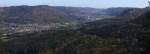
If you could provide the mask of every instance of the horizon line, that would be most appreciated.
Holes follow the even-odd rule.
[[[45,6],[58,7],[72,7],[85,8],[89,8],[102,9],[115,8],[146,8],[144,7],[120,7],[122,6],[114,7],[110,7],[104,8],[92,7],[87,7],[75,6],[65,6],[61,5],[63,6],[59,5],[12,5],[8,6],[0,6],[1,7],[11,7],[24,6]],[[146,7],[148,7],[147,5]]]

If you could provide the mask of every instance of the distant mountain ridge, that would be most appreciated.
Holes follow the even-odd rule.
[[[42,23],[40,24],[45,23],[58,22],[63,21],[65,20],[63,19],[68,20],[64,18],[70,18],[66,16],[65,13],[64,13],[49,6],[13,6],[11,7],[7,7],[1,8],[1,13],[0,11],[1,15],[6,15],[4,16],[0,16],[5,19],[4,20],[4,21],[10,23]]]
[[[16,30],[20,32],[21,31],[30,31],[34,30],[38,31],[41,30],[45,29],[43,30],[52,29],[62,28],[66,27],[69,28],[74,27],[72,28],[80,27],[75,25],[80,25],[88,22],[97,21],[95,20],[109,19],[114,18],[118,16],[126,10],[130,9],[128,8],[117,8],[101,9],[92,8],[82,7],[71,7],[55,6],[42,5],[34,6],[28,6],[24,5],[22,6],[16,6],[4,7],[0,7],[0,25],[1,23],[0,27],[6,28],[8,30],[13,30],[17,31]],[[116,10],[121,10],[119,11]]]
[[[18,6],[4,7],[0,7],[0,16],[1,20],[0,22],[13,23],[22,23],[20,24],[24,23],[22,24],[26,23],[24,24],[29,23],[42,23],[40,24],[45,23],[43,24],[48,23],[46,24],[51,23],[62,22],[77,21],[86,21],[84,22],[88,21],[101,19],[106,18],[112,18],[110,17],[115,16],[121,13],[126,8],[119,8],[120,11],[116,12],[118,11],[113,12],[115,11],[113,10],[118,10],[118,8],[102,9],[89,8],[73,7],[69,7],[55,6],[57,7],[53,6],[44,5],[40,5],[38,6]]]

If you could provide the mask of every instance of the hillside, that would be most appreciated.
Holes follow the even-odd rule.
[[[102,54],[111,54],[109,53],[116,54],[144,54],[142,53],[150,54],[147,52],[149,49],[149,34],[144,34],[149,32],[149,25],[148,27],[149,22],[149,11],[147,11],[138,17],[130,20],[131,21],[124,22],[124,24],[110,24],[106,26],[99,27],[99,26],[96,28],[91,27],[94,25],[88,26],[83,28],[87,31],[82,31],[83,27],[81,30],[71,30],[65,29],[67,30],[52,30],[39,32],[31,33],[22,33],[14,34],[6,36],[3,36],[2,35],[0,44],[1,43],[0,47],[1,47],[0,51],[4,54],[8,53],[19,54],[23,53],[26,54],[39,54],[37,53],[44,54],[89,54],[87,53],[93,54],[97,54],[95,53]],[[87,29],[85,28],[89,27],[88,28],[90,27],[90,29]],[[93,29],[95,30],[91,30],[91,29]],[[139,13],[141,13],[140,11]],[[91,33],[92,32],[94,33]]]
[[[4,23],[0,28],[2,28],[0,34],[0,54],[144,54],[149,54],[148,51],[150,50],[149,43],[150,38],[149,35],[149,24],[150,12],[149,7],[143,8],[120,8],[100,9],[87,8],[71,7],[59,7],[61,6],[56,7],[41,5],[43,6],[27,6],[7,7],[0,8],[1,9],[0,13],[1,17],[1,21],[2,25]],[[9,18],[14,20],[19,19],[24,20],[28,19],[30,21],[31,19],[31,22],[24,23],[17,21],[6,21],[4,20],[9,20]],[[81,24],[79,25],[69,25],[67,24],[72,22],[77,23]],[[54,29],[49,29],[51,25],[47,25],[45,24],[49,24],[54,23],[53,28]],[[37,31],[32,32],[28,31],[28,28],[32,29]],[[13,25],[12,27],[5,28],[6,24],[7,25]],[[14,33],[15,30],[19,31],[18,33]],[[22,32],[20,31],[25,31],[23,30],[27,30],[27,32]],[[62,25],[59,27],[55,26],[57,25]],[[96,18],[97,17],[100,19],[95,20]],[[4,32],[8,31],[7,32],[9,33],[2,33]],[[19,25],[18,26],[14,25],[15,24]],[[15,27],[19,28],[18,29],[14,28]],[[44,27],[44,29],[40,29]],[[81,21],[86,20],[83,22]],[[104,17],[101,16],[103,15]],[[10,29],[15,29],[13,30]]]
[[[1,7],[0,10],[1,23],[8,23],[23,24],[35,23],[36,24],[47,24],[54,23],[58,22],[56,23],[70,22],[71,20],[75,21],[80,20],[86,21],[85,22],[89,20],[89,21],[94,20],[96,20],[106,18],[110,18],[111,16],[112,15],[107,15],[107,12],[103,10],[105,9],[88,8],[74,7],[61,7],[57,6],[59,7],[44,5],[40,5],[38,6],[17,6],[5,7]]]
[[[82,24],[84,23],[93,21],[98,20],[109,18],[116,17],[107,13],[112,13],[110,12],[106,12],[106,10],[104,9],[89,8],[79,7],[67,7],[55,6],[57,7],[53,6],[44,5],[34,6],[27,6],[23,5],[25,6],[16,6],[4,7],[0,7],[0,23],[1,23],[0,27],[5,28],[1,30],[11,30],[19,32],[32,31],[36,31],[47,30],[60,28],[65,27],[76,27],[74,26],[79,27],[75,25],[78,25]]]
[[[119,38],[121,42],[123,42],[129,50],[130,52],[127,54],[142,54],[144,50],[146,54],[150,54],[148,52],[149,48],[148,44],[149,38],[148,30],[149,28],[148,23],[149,25],[149,8],[147,7],[148,8],[140,9],[132,9],[127,11],[125,15],[123,12],[123,15],[117,18],[113,19],[109,19],[99,20],[94,22],[90,22],[84,25],[83,28],[79,29],[80,31],[81,29],[81,32],[92,35],[97,35],[104,38],[108,38],[112,37]]]
[[[40,24],[38,23],[42,24],[47,23],[45,24],[60,22],[67,22],[69,19],[70,18],[66,16],[68,15],[64,15],[66,14],[62,12],[58,10],[57,10],[54,8],[50,6],[13,6],[11,7],[6,7],[0,8],[2,10],[0,11],[1,17],[1,21],[2,19],[1,24],[2,22],[7,23],[14,23],[18,24],[16,23],[20,24],[24,24],[33,23],[33,24],[35,23]]]

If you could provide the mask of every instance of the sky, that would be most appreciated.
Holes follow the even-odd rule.
[[[27,5],[32,6],[39,5],[43,5],[58,6],[65,6],[80,7],[86,7],[99,8],[103,8],[118,7],[137,7],[142,8],[148,6],[148,5],[147,1],[149,0],[0,0],[0,5],[1,7],[10,6],[14,6]]]

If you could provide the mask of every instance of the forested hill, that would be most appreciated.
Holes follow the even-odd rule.
[[[0,7],[0,16],[1,20],[0,23],[8,23],[23,24],[29,24],[33,23],[38,24],[44,24],[57,23],[72,22],[72,21],[79,22],[84,22],[96,20],[107,18],[110,18],[114,16],[118,16],[120,13],[125,12],[123,11],[130,8],[116,8],[102,9],[94,8],[78,7],[71,7],[55,6],[42,5],[36,6],[27,6],[23,5],[25,6],[16,6],[4,7]]]
[[[120,13],[119,15],[112,15],[107,13],[109,12],[102,13],[101,11],[104,11],[101,9],[102,10],[97,10],[101,12],[101,13],[97,12],[100,14],[115,16],[115,17],[99,20],[87,22],[84,23],[86,24],[81,24],[79,28],[75,29],[68,29],[71,27],[55,30],[43,30],[39,32],[34,32],[30,33],[26,32],[16,33],[5,35],[0,35],[0,54],[150,54],[148,53],[149,49],[149,44],[150,36],[149,32],[150,28],[150,10],[149,12],[150,8],[148,7],[146,8],[130,8],[126,10],[121,11],[121,14],[119,10],[119,12],[113,12],[116,13]],[[56,10],[54,11],[58,11],[57,14],[59,11],[60,16],[64,16],[67,15],[67,17],[74,16],[79,16],[81,15],[76,15],[77,8],[76,10],[73,9],[76,9],[71,7],[71,8],[73,12],[65,12],[69,9],[66,7],[56,7]],[[77,9],[80,13],[87,12],[82,10],[82,7],[81,9]],[[90,7],[89,13],[90,12],[91,12],[95,14],[96,11],[92,11]],[[49,6],[40,6],[42,9]],[[3,16],[5,20],[5,13]],[[12,14],[13,15],[10,14],[10,16],[16,16]],[[42,17],[43,12],[39,12],[41,13]],[[27,8],[29,7],[27,6],[23,6]],[[8,7],[4,7],[7,9],[7,8],[10,9]],[[84,12],[80,12],[81,10]],[[51,16],[55,16],[55,13],[54,15]],[[43,10],[47,10],[47,8],[46,9]],[[85,13],[84,17],[86,15]]]
[[[144,53],[149,54],[148,52],[150,47],[149,46],[149,38],[150,40],[149,35],[149,27],[150,29],[149,25],[150,21],[149,23],[149,18],[150,8],[148,7],[141,9],[130,9],[124,12],[122,16],[112,19],[108,19],[100,20],[92,22],[90,22],[86,24],[80,29],[78,30],[80,30],[84,33],[88,34],[97,35],[101,37],[106,38],[113,37],[120,38],[121,41],[125,43],[124,44],[128,47],[126,48],[130,47],[128,48],[133,52],[128,53],[131,54],[129,53],[134,54],[140,54],[141,51],[141,54]],[[132,46],[131,44],[132,42]],[[144,51],[146,52],[143,52]]]
[[[76,28],[80,27],[79,25],[89,22],[95,21],[98,20],[114,18],[114,17],[121,16],[121,12],[122,14],[125,10],[132,9],[130,8],[117,8],[101,9],[96,8],[80,7],[71,7],[55,6],[42,5],[34,6],[27,6],[25,5],[21,6],[16,6],[4,7],[0,7],[0,30],[4,31],[0,33],[6,33],[18,32],[22,32],[35,31],[48,30],[60,28],[69,28],[70,30],[70,26],[72,28]],[[118,10],[120,11],[117,11]]]

